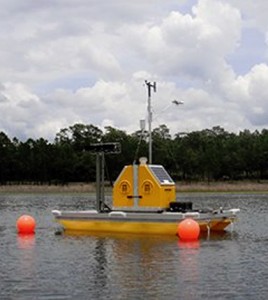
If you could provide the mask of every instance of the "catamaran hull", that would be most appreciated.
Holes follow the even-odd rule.
[[[224,231],[228,225],[232,224],[236,219],[238,210],[232,209],[219,214],[205,213],[204,214],[198,213],[128,213],[122,212],[102,213],[98,213],[94,211],[84,212],[69,212],[53,211],[56,221],[61,225],[64,230],[69,231],[95,232],[124,233],[147,234],[177,235],[178,225],[183,219],[191,217],[200,225],[200,230],[204,232],[211,231]]]

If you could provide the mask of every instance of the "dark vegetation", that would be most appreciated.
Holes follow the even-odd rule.
[[[115,180],[124,165],[131,164],[141,156],[148,156],[148,146],[146,134],[142,135],[140,131],[130,134],[112,127],[106,127],[104,132],[94,125],[76,124],[57,133],[53,143],[41,138],[36,140],[30,139],[24,142],[20,141],[16,138],[10,139],[4,132],[0,132],[0,184],[7,184],[12,183],[65,184],[71,182],[95,182],[95,155],[85,150],[90,143],[109,142],[121,142],[122,154],[111,154],[106,156],[106,163],[108,167],[107,179]],[[153,162],[164,165],[175,180],[198,181],[247,180],[259,180],[268,179],[268,130],[251,132],[247,129],[237,134],[227,132],[219,126],[185,134],[178,134],[172,138],[166,125],[161,125],[153,131]]]

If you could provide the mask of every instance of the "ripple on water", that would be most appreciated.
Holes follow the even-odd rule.
[[[182,201],[192,201],[196,207],[241,207],[239,221],[235,224],[233,232],[229,231],[218,235],[202,236],[197,243],[190,245],[181,244],[176,237],[145,236],[133,235],[110,235],[106,234],[94,235],[54,235],[55,224],[51,213],[51,209],[85,209],[93,207],[92,199],[88,199],[88,195],[41,195],[0,195],[0,246],[1,250],[0,261],[0,299],[147,299],[266,299],[268,274],[266,266],[268,239],[267,227],[268,195],[203,195],[199,197],[195,195],[180,196]],[[37,222],[36,234],[31,237],[22,237],[17,234],[15,226],[17,218],[26,212],[34,216]]]

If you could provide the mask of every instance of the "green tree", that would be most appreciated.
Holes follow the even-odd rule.
[[[15,152],[15,148],[12,142],[9,138],[4,132],[0,132],[0,183],[4,183],[9,180],[13,180],[15,176],[15,162],[13,156]]]
[[[121,171],[124,165],[132,164],[135,159],[136,150],[138,145],[138,139],[134,136],[129,135],[124,131],[116,129],[110,126],[105,127],[105,131],[106,130],[102,140],[104,142],[116,142],[120,143],[121,147],[121,154],[112,154],[106,156],[107,165],[109,166],[109,176],[111,180],[115,180]]]
[[[159,126],[160,127],[154,129],[152,133],[152,148],[153,152],[152,155],[153,163],[160,164],[164,165],[167,169],[173,169],[173,166],[175,162],[175,157],[173,149],[173,145],[169,129],[166,125],[163,124]]]

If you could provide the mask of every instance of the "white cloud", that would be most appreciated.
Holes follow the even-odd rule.
[[[143,80],[157,81],[157,92],[151,96],[155,115],[154,127],[165,122],[172,132],[198,130],[218,125],[232,131],[247,129],[261,129],[268,126],[267,57],[258,55],[264,53],[267,42],[268,22],[266,17],[267,5],[266,1],[218,0],[181,1],[169,0],[128,1],[117,0],[108,2],[103,0],[56,1],[43,3],[39,1],[21,2],[11,1],[1,1],[3,12],[0,21],[0,129],[17,138],[38,137],[53,139],[59,130],[72,125],[76,122],[90,123],[103,128],[108,125],[131,132],[139,129],[139,120],[144,119],[146,112],[147,91]],[[259,33],[257,45],[251,45],[249,34]],[[170,104],[173,99],[184,100],[184,106],[174,107]],[[238,67],[247,61],[247,68]],[[262,52],[258,51],[258,47],[262,47]],[[239,59],[243,52],[243,60]]]

